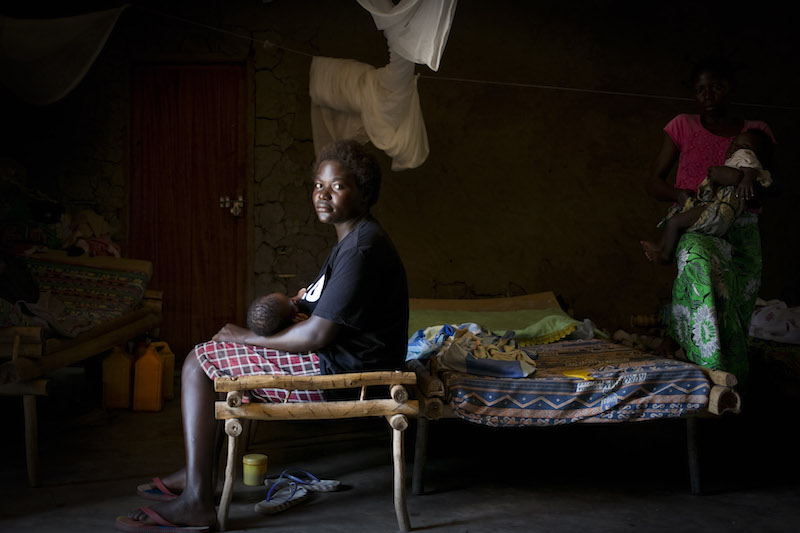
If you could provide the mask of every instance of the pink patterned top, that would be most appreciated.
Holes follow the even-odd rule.
[[[679,189],[690,189],[696,192],[699,185],[706,176],[709,167],[723,165],[725,160],[725,153],[733,137],[723,137],[711,133],[701,124],[700,115],[692,114],[682,114],[677,116],[668,123],[664,129],[680,151],[677,170],[675,187]],[[742,131],[750,129],[759,129],[765,132],[774,140],[774,136],[768,124],[762,121],[755,121],[745,120]]]

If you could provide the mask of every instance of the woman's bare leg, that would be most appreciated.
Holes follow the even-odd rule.
[[[179,497],[173,500],[154,504],[150,507],[165,519],[177,525],[213,525],[215,521],[214,490],[213,483],[213,468],[216,456],[216,436],[218,424],[214,417],[214,407],[215,395],[212,382],[203,371],[193,351],[187,357],[182,369],[181,382],[181,394],[184,440],[186,452],[185,486]],[[129,517],[145,522],[148,518],[143,512],[136,510]],[[165,478],[178,484],[181,470]]]

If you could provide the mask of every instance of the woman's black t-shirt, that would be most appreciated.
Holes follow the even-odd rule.
[[[332,344],[318,351],[322,374],[401,369],[406,355],[408,318],[408,289],[404,267],[391,241],[375,219],[369,217],[357,224],[355,228],[331,250],[317,278],[308,288],[299,305],[301,312],[330,320],[342,326]]]

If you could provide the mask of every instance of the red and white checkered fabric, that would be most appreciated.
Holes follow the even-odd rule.
[[[219,377],[228,377],[248,375],[285,375],[312,376],[321,374],[318,356],[313,353],[296,354],[254,346],[228,342],[207,341],[196,346],[195,353],[205,373],[213,380]],[[249,392],[253,400],[265,402],[286,402],[287,391],[283,389],[259,389]],[[324,394],[321,390],[292,391],[288,398],[288,402],[301,402],[324,401]]]

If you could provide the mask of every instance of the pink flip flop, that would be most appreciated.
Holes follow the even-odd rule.
[[[165,501],[172,501],[180,495],[169,490],[159,477],[154,477],[151,483],[144,484],[137,486],[137,495],[145,499],[162,502]]]
[[[190,532],[190,533],[211,531],[211,526],[182,526],[173,524],[162,517],[155,511],[148,507],[138,508],[147,515],[150,521],[141,521],[133,519],[129,517],[121,516],[117,517],[115,524],[116,529],[130,533],[169,533]]]

